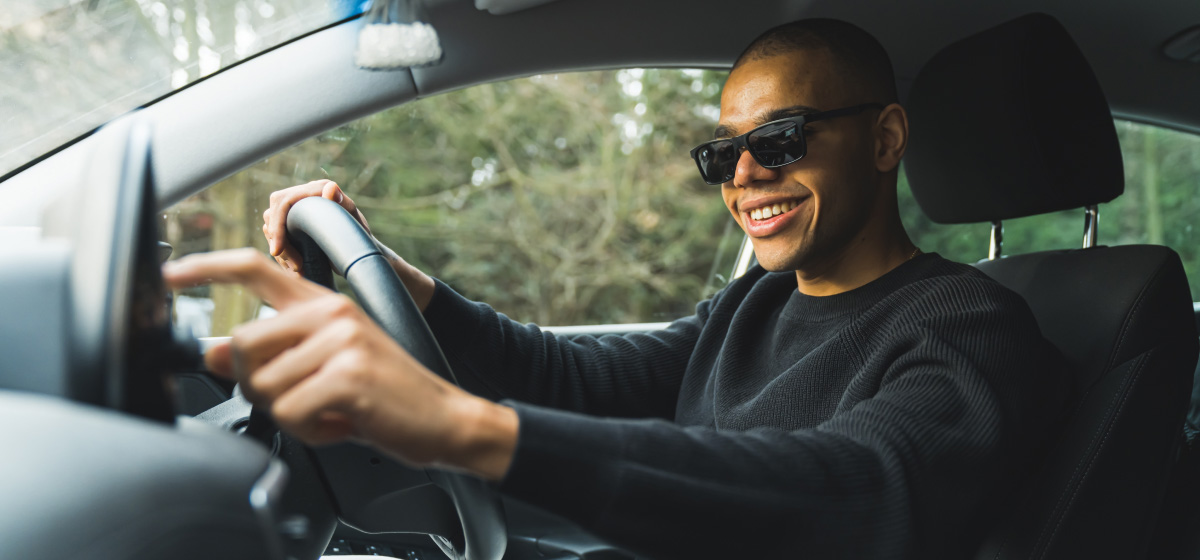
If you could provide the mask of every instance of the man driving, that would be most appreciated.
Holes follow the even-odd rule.
[[[327,180],[275,192],[263,230],[282,269],[252,250],[194,255],[167,265],[163,274],[175,288],[208,281],[242,283],[280,311],[277,316],[239,327],[230,344],[214,347],[205,358],[212,372],[237,379],[249,400],[269,411],[282,429],[312,445],[354,439],[414,465],[460,470],[494,482],[501,492],[570,519],[613,543],[653,557],[960,558],[978,546],[988,515],[1013,490],[1047,439],[1066,397],[1062,373],[1048,367],[1055,359],[1023,299],[972,268],[922,251],[909,240],[899,216],[895,184],[909,129],[885,49],[865,31],[839,20],[804,20],[773,28],[754,40],[738,58],[725,84],[714,138],[691,151],[703,180],[718,187],[733,218],[751,238],[759,265],[661,332],[568,339],[511,320],[482,303],[471,302],[381,246],[427,320],[463,388],[428,372],[348,299],[297,277],[297,255],[285,240],[285,216],[294,202],[313,195],[332,199],[368,226],[352,199]]]

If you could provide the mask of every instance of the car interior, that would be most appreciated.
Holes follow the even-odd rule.
[[[1038,14],[1023,17],[952,44],[935,55],[917,77],[907,103],[915,126],[906,171],[919,203],[933,220],[941,223],[1001,221],[1049,211],[1081,209],[1083,248],[994,258],[977,265],[983,272],[1022,295],[1033,309],[1043,333],[1063,354],[1074,376],[1075,408],[1068,413],[1064,431],[1024,492],[989,532],[979,558],[1138,557],[1145,554],[1165,490],[1163,470],[1175,454],[1198,349],[1187,279],[1177,253],[1162,246],[1100,246],[1092,209],[1124,192],[1120,148],[1105,97],[1085,59],[1062,26],[1049,16]],[[990,133],[976,145],[956,141],[986,127]],[[987,114],[969,110],[979,103],[991,108]],[[1064,130],[1073,137],[1062,142]]]
[[[260,159],[327,129],[399,104],[484,82],[557,71],[625,67],[726,68],[747,41],[772,25],[806,16],[850,20],[877,35],[893,57],[903,101],[914,124],[904,170],[921,210],[935,223],[991,226],[990,258],[977,268],[1027,299],[1044,334],[1061,352],[1075,398],[1052,445],[984,528],[977,559],[1194,558],[1200,555],[1200,441],[1194,428],[1200,407],[1192,392],[1200,344],[1196,313],[1179,254],[1164,245],[1106,245],[1101,210],[1126,189],[1113,115],[1200,132],[1200,72],[1157,49],[1187,22],[1200,22],[1200,7],[1150,0],[1131,15],[1124,6],[994,2],[969,8],[938,0],[902,6],[771,0],[730,19],[723,2],[553,2],[505,15],[493,15],[464,0],[426,2],[446,55],[439,65],[384,72],[361,70],[350,63],[361,17],[339,21],[189,85],[0,178],[0,195],[17,202],[0,210],[0,225],[27,225],[45,209],[41,240],[0,252],[0,307],[15,317],[43,317],[20,324],[0,319],[0,416],[18,427],[0,438],[15,460],[0,463],[0,517],[8,528],[0,541],[0,558],[313,558],[353,553],[408,558],[616,559],[636,557],[547,512],[502,497],[476,478],[409,467],[352,443],[311,450],[280,432],[233,387],[206,374],[197,356],[210,343],[171,331],[159,269],[154,214]],[[302,250],[310,279],[332,287],[333,273],[344,276],[369,314],[418,359],[450,380],[454,376],[410,298],[360,226],[336,205],[313,199],[289,214],[289,233]],[[1081,246],[1016,255],[1003,253],[1003,221],[1066,210],[1079,211]],[[609,327],[569,330],[571,336],[622,332]]]

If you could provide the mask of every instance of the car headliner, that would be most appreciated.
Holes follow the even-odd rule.
[[[167,206],[272,153],[315,134],[398,103],[478,83],[547,72],[637,66],[726,68],[749,40],[772,25],[807,17],[832,17],[854,22],[877,36],[892,55],[902,99],[923,62],[948,43],[1026,13],[1038,11],[1056,16],[1075,38],[1094,67],[1115,115],[1200,133],[1200,74],[1197,65],[1169,60],[1160,52],[1163,43],[1189,26],[1200,24],[1200,2],[1144,0],[1134,8],[1118,1],[1016,0],[918,0],[901,3],[881,0],[766,0],[735,3],[727,0],[564,0],[501,17],[478,11],[469,0],[428,1],[428,20],[437,27],[446,55],[433,67],[375,73],[354,68],[352,56],[359,19],[312,34],[246,61],[157,101],[144,111],[156,127],[155,162],[161,205]],[[102,135],[93,136],[13,175],[0,185],[0,194],[42,205],[52,198],[46,186],[75,181],[85,160],[86,145]],[[30,204],[13,204],[9,213],[0,210],[0,225],[32,225]]]

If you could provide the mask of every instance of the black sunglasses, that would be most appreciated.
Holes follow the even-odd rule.
[[[742,150],[748,151],[757,163],[766,168],[777,168],[796,162],[806,155],[807,147],[803,129],[807,123],[856,114],[870,108],[884,108],[882,103],[868,103],[845,108],[796,116],[770,122],[755,128],[745,134],[731,138],[714,140],[695,147],[690,153],[696,163],[705,182],[711,185],[723,184],[733,179]]]

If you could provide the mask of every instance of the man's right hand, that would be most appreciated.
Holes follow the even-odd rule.
[[[301,261],[298,251],[287,241],[286,226],[286,217],[292,206],[301,199],[311,197],[322,197],[333,201],[344,208],[371,234],[367,220],[348,195],[344,193],[336,183],[328,180],[318,180],[274,192],[270,196],[270,206],[263,214],[264,222],[263,231],[268,243],[270,254],[285,269],[298,275],[301,271]],[[419,307],[423,312],[431,299],[435,285],[432,278],[410,265],[389,248],[371,236],[377,246],[393,267]]]

